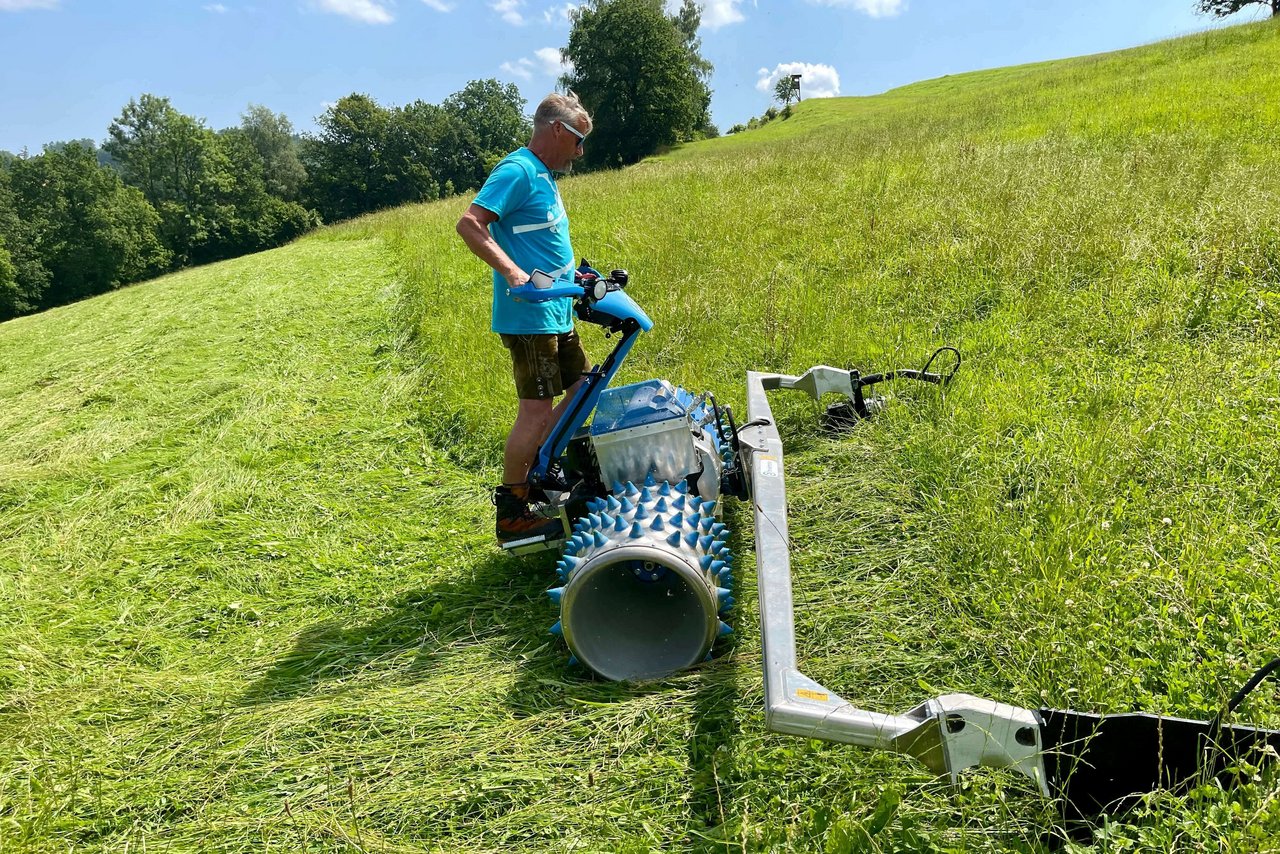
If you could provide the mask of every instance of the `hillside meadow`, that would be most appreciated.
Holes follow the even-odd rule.
[[[468,199],[456,198],[327,227],[282,249],[188,271],[0,326],[0,849],[30,851],[1268,851],[1280,848],[1280,782],[1265,768],[1241,788],[1160,796],[1069,841],[1049,805],[1012,773],[976,771],[954,790],[908,758],[765,732],[750,507],[728,503],[740,573],[733,635],[704,667],[654,684],[618,685],[590,680],[549,634],[553,558],[509,559],[493,545],[490,495],[515,402],[505,352],[488,330],[489,275],[452,231]],[[1278,654],[1280,477],[1280,26],[1266,21],[1105,55],[941,78],[868,98],[808,101],[760,130],[686,146],[620,171],[564,179],[576,249],[602,269],[623,266],[657,327],[639,342],[619,381],[662,376],[742,408],[747,369],[799,372],[810,366],[916,367],[941,344],[959,347],[966,361],[949,390],[895,385],[884,417],[840,438],[820,435],[811,401],[774,397],[787,455],[799,648],[805,672],[864,708],[899,712],[935,694],[960,690],[1023,706],[1210,717],[1254,670]],[[1236,718],[1280,729],[1280,692],[1264,682]],[[587,330],[587,350],[600,359],[611,343]]]

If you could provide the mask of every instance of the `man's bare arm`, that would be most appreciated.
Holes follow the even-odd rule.
[[[506,280],[513,287],[525,284],[529,281],[529,277],[502,249],[488,230],[489,225],[498,220],[497,214],[472,203],[457,223],[456,230],[471,251]]]

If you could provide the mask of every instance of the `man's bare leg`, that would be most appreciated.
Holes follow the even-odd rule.
[[[560,401],[553,406],[551,400],[520,400],[516,421],[508,437],[504,452],[504,485],[525,484],[539,448],[564,412],[581,385],[582,380],[578,380],[568,389]]]

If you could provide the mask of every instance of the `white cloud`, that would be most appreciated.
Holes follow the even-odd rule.
[[[840,84],[838,72],[830,65],[798,62],[788,62],[777,65],[774,69],[762,68],[758,71],[757,89],[771,96],[778,80],[785,75],[801,74],[801,95],[805,98],[816,98],[835,97],[840,94]]]
[[[0,0],[0,12],[32,10],[33,9],[55,9],[59,7],[61,0]]]
[[[203,10],[217,14],[224,14],[228,12],[228,7],[220,3],[214,3],[203,6]]]
[[[553,6],[545,10],[543,14],[544,20],[547,24],[553,24],[558,25],[570,22],[570,14],[582,5],[570,2],[561,5]]]
[[[706,0],[702,5],[702,26],[715,31],[721,27],[745,21],[745,17],[739,9],[743,0]]]
[[[850,8],[863,13],[873,18],[891,17],[899,14],[906,9],[906,0],[808,0],[808,2],[817,4],[837,7]]]
[[[541,69],[542,73],[557,77],[572,70],[572,63],[562,60],[559,48],[546,47],[535,50],[535,58]]]
[[[387,24],[392,22],[394,18],[386,7],[377,0],[316,0],[317,7],[322,11],[347,17],[364,23],[375,24]]]
[[[711,30],[716,30],[724,26],[744,21],[745,17],[739,9],[744,0],[701,0],[698,4],[701,8],[701,26]],[[666,0],[666,9],[669,14],[675,14],[682,5],[682,0]]]
[[[558,77],[572,69],[572,64],[561,61],[559,49],[548,47],[536,50],[533,58],[524,57],[514,62],[505,62],[501,64],[500,69],[505,72],[524,81],[531,81],[535,75]]]
[[[532,70],[532,61],[527,58],[522,58],[513,63],[509,61],[501,63],[499,69],[514,77],[527,81],[531,80],[533,75]]]
[[[524,17],[519,8],[524,5],[524,0],[494,0],[490,4],[491,8],[498,13],[504,21],[510,24],[518,26],[523,25],[525,21]]]
[[[447,13],[455,9],[454,4],[446,2],[443,0],[421,0],[424,4],[437,11],[443,13]]]

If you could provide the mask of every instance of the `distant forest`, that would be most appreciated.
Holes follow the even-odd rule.
[[[515,86],[492,79],[473,81],[438,105],[417,101],[402,107],[383,107],[367,95],[351,94],[331,106],[317,121],[317,133],[297,135],[287,117],[250,104],[239,126],[214,131],[202,120],[180,113],[167,98],[146,94],[129,102],[110,126],[102,146],[89,139],[49,144],[38,154],[0,152],[0,321],[77,300],[186,266],[220,260],[277,246],[320,224],[410,202],[422,202],[478,188],[499,159],[525,141],[529,131],[524,100]]]

